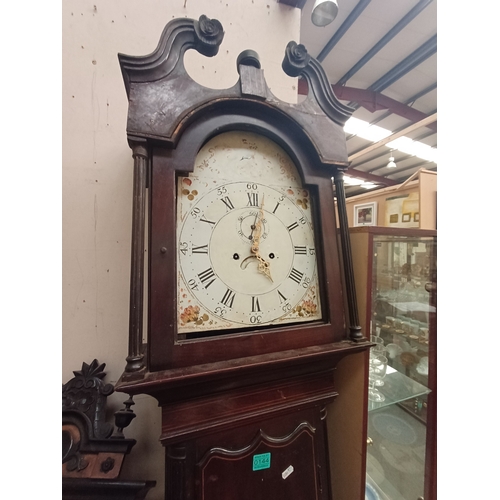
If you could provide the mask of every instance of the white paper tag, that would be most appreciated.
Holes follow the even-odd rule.
[[[291,464],[289,467],[282,472],[282,478],[285,479],[291,474],[293,473],[294,469],[294,468]]]

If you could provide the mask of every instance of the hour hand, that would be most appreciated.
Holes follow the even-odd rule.
[[[258,254],[257,252],[256,256],[259,262],[258,263],[258,270],[263,274],[264,274],[273,282],[270,271],[270,263],[262,258],[259,252]]]
[[[257,258],[258,262],[258,271],[264,274],[272,281],[273,281],[271,276],[270,269],[270,263],[263,258],[260,253],[258,243],[256,245],[255,240],[252,245],[251,250],[255,257]]]

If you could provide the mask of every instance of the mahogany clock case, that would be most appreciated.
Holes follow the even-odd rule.
[[[153,147],[151,177],[150,277],[149,312],[149,343],[156,348],[150,352],[150,369],[193,365],[200,361],[213,362],[240,357],[242,353],[251,354],[265,354],[277,350],[288,350],[342,340],[345,322],[341,287],[327,287],[326,283],[340,283],[339,262],[333,213],[333,194],[330,177],[309,161],[313,153],[306,154],[297,139],[298,133],[284,133],[282,125],[274,129],[269,126],[269,110],[262,110],[254,103],[246,109],[241,101],[227,102],[227,109],[212,109],[213,115],[207,110],[203,110],[203,120],[194,122],[184,133],[175,150],[167,150],[160,147]],[[324,313],[323,320],[310,324],[300,324],[283,327],[266,327],[258,329],[258,334],[250,328],[243,332],[229,332],[216,337],[205,337],[203,341],[179,341],[177,329],[177,275],[172,264],[177,262],[178,249],[169,244],[169,235],[176,232],[176,175],[184,175],[192,169],[197,152],[216,130],[221,133],[227,130],[246,130],[269,136],[284,148],[296,162],[314,201],[314,224],[318,229],[316,246],[317,250],[319,285],[326,303],[321,306]],[[267,118],[265,122],[258,115],[264,113]]]
[[[165,446],[166,499],[227,498],[231,488],[241,487],[231,498],[242,497],[247,489],[256,499],[268,494],[276,498],[314,498],[328,500],[341,488],[364,492],[364,460],[366,412],[366,377],[360,377],[337,399],[344,387],[333,377],[339,360],[358,353],[364,360],[371,344],[363,337],[358,318],[342,175],[348,164],[343,125],[352,112],[335,98],[321,65],[295,42],[288,43],[282,66],[287,75],[306,79],[310,94],[298,105],[280,101],[269,91],[257,54],[248,50],[238,56],[239,81],[230,89],[212,90],[199,85],[187,73],[182,62],[185,50],[194,49],[206,56],[215,56],[224,34],[220,22],[202,16],[198,19],[174,19],[165,27],[155,52],[141,57],[118,55],[129,100],[127,135],[134,159],[134,171],[129,348],[125,370],[115,389],[130,394],[149,394],[157,399],[162,411],[160,442]],[[198,333],[197,338],[183,338],[178,329],[179,246],[178,179],[192,174],[198,153],[209,140],[231,131],[262,136],[281,147],[296,166],[302,185],[310,195],[321,314],[312,320]],[[346,403],[359,400],[364,417],[357,412],[350,429],[328,423],[327,409],[334,400],[339,412]],[[342,439],[336,439],[336,432],[350,435],[348,447],[357,451],[346,467],[350,473],[336,473],[330,455],[346,457]],[[147,269],[147,346],[143,346],[144,270]],[[144,260],[146,232],[148,244],[147,267]],[[365,374],[363,360],[355,375]],[[336,223],[335,200],[338,208],[339,228]],[[248,180],[245,171],[239,182]]]
[[[147,361],[142,363],[142,321],[142,268],[145,213],[134,209],[133,248],[131,294],[131,331],[135,337],[135,352],[128,357],[137,363],[129,363],[126,373],[141,371],[146,364],[148,372],[155,372],[331,344],[349,340],[349,328],[354,327],[351,312],[355,305],[352,299],[347,310],[341,270],[349,267],[349,248],[341,253],[338,243],[332,178],[340,179],[348,163],[343,126],[352,111],[336,99],[319,64],[294,42],[288,44],[283,63],[284,70],[291,76],[300,76],[306,79],[311,90],[305,102],[298,104],[285,103],[273,96],[266,83],[256,53],[249,51],[241,54],[237,61],[240,79],[232,88],[224,90],[206,89],[190,78],[183,66],[183,53],[191,47],[206,55],[215,55],[223,36],[222,25],[201,15],[200,20],[178,19],[167,24],[155,53],[143,57],[119,56],[130,104],[127,128],[128,140],[134,152],[136,174],[134,198],[145,197],[147,183],[149,195],[148,218],[149,228]],[[192,173],[198,151],[213,137],[231,131],[263,135],[284,149],[296,166],[304,186],[311,193],[313,224],[316,230],[316,249],[322,319],[311,322],[237,330],[185,341],[177,332],[178,249],[176,244],[177,218],[177,178]],[[348,299],[350,280],[345,279]],[[343,199],[343,192],[336,192],[337,199]],[[340,227],[341,233],[347,233],[347,227]],[[363,337],[359,331],[356,340]]]

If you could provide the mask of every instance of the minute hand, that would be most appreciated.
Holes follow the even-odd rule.
[[[262,224],[263,212],[264,200],[263,200],[259,210],[255,226],[255,236],[254,234],[251,250],[259,262],[258,263],[258,271],[264,274],[273,282],[270,271],[270,263],[261,256],[259,251],[260,239],[262,231]]]

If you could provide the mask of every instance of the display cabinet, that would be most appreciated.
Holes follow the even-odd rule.
[[[357,227],[350,229],[357,295],[360,309],[360,321],[364,331],[369,332],[375,345],[371,350],[369,365],[367,476],[366,498],[370,500],[435,500],[436,444],[436,259],[437,239],[435,231],[412,229],[376,227]]]

